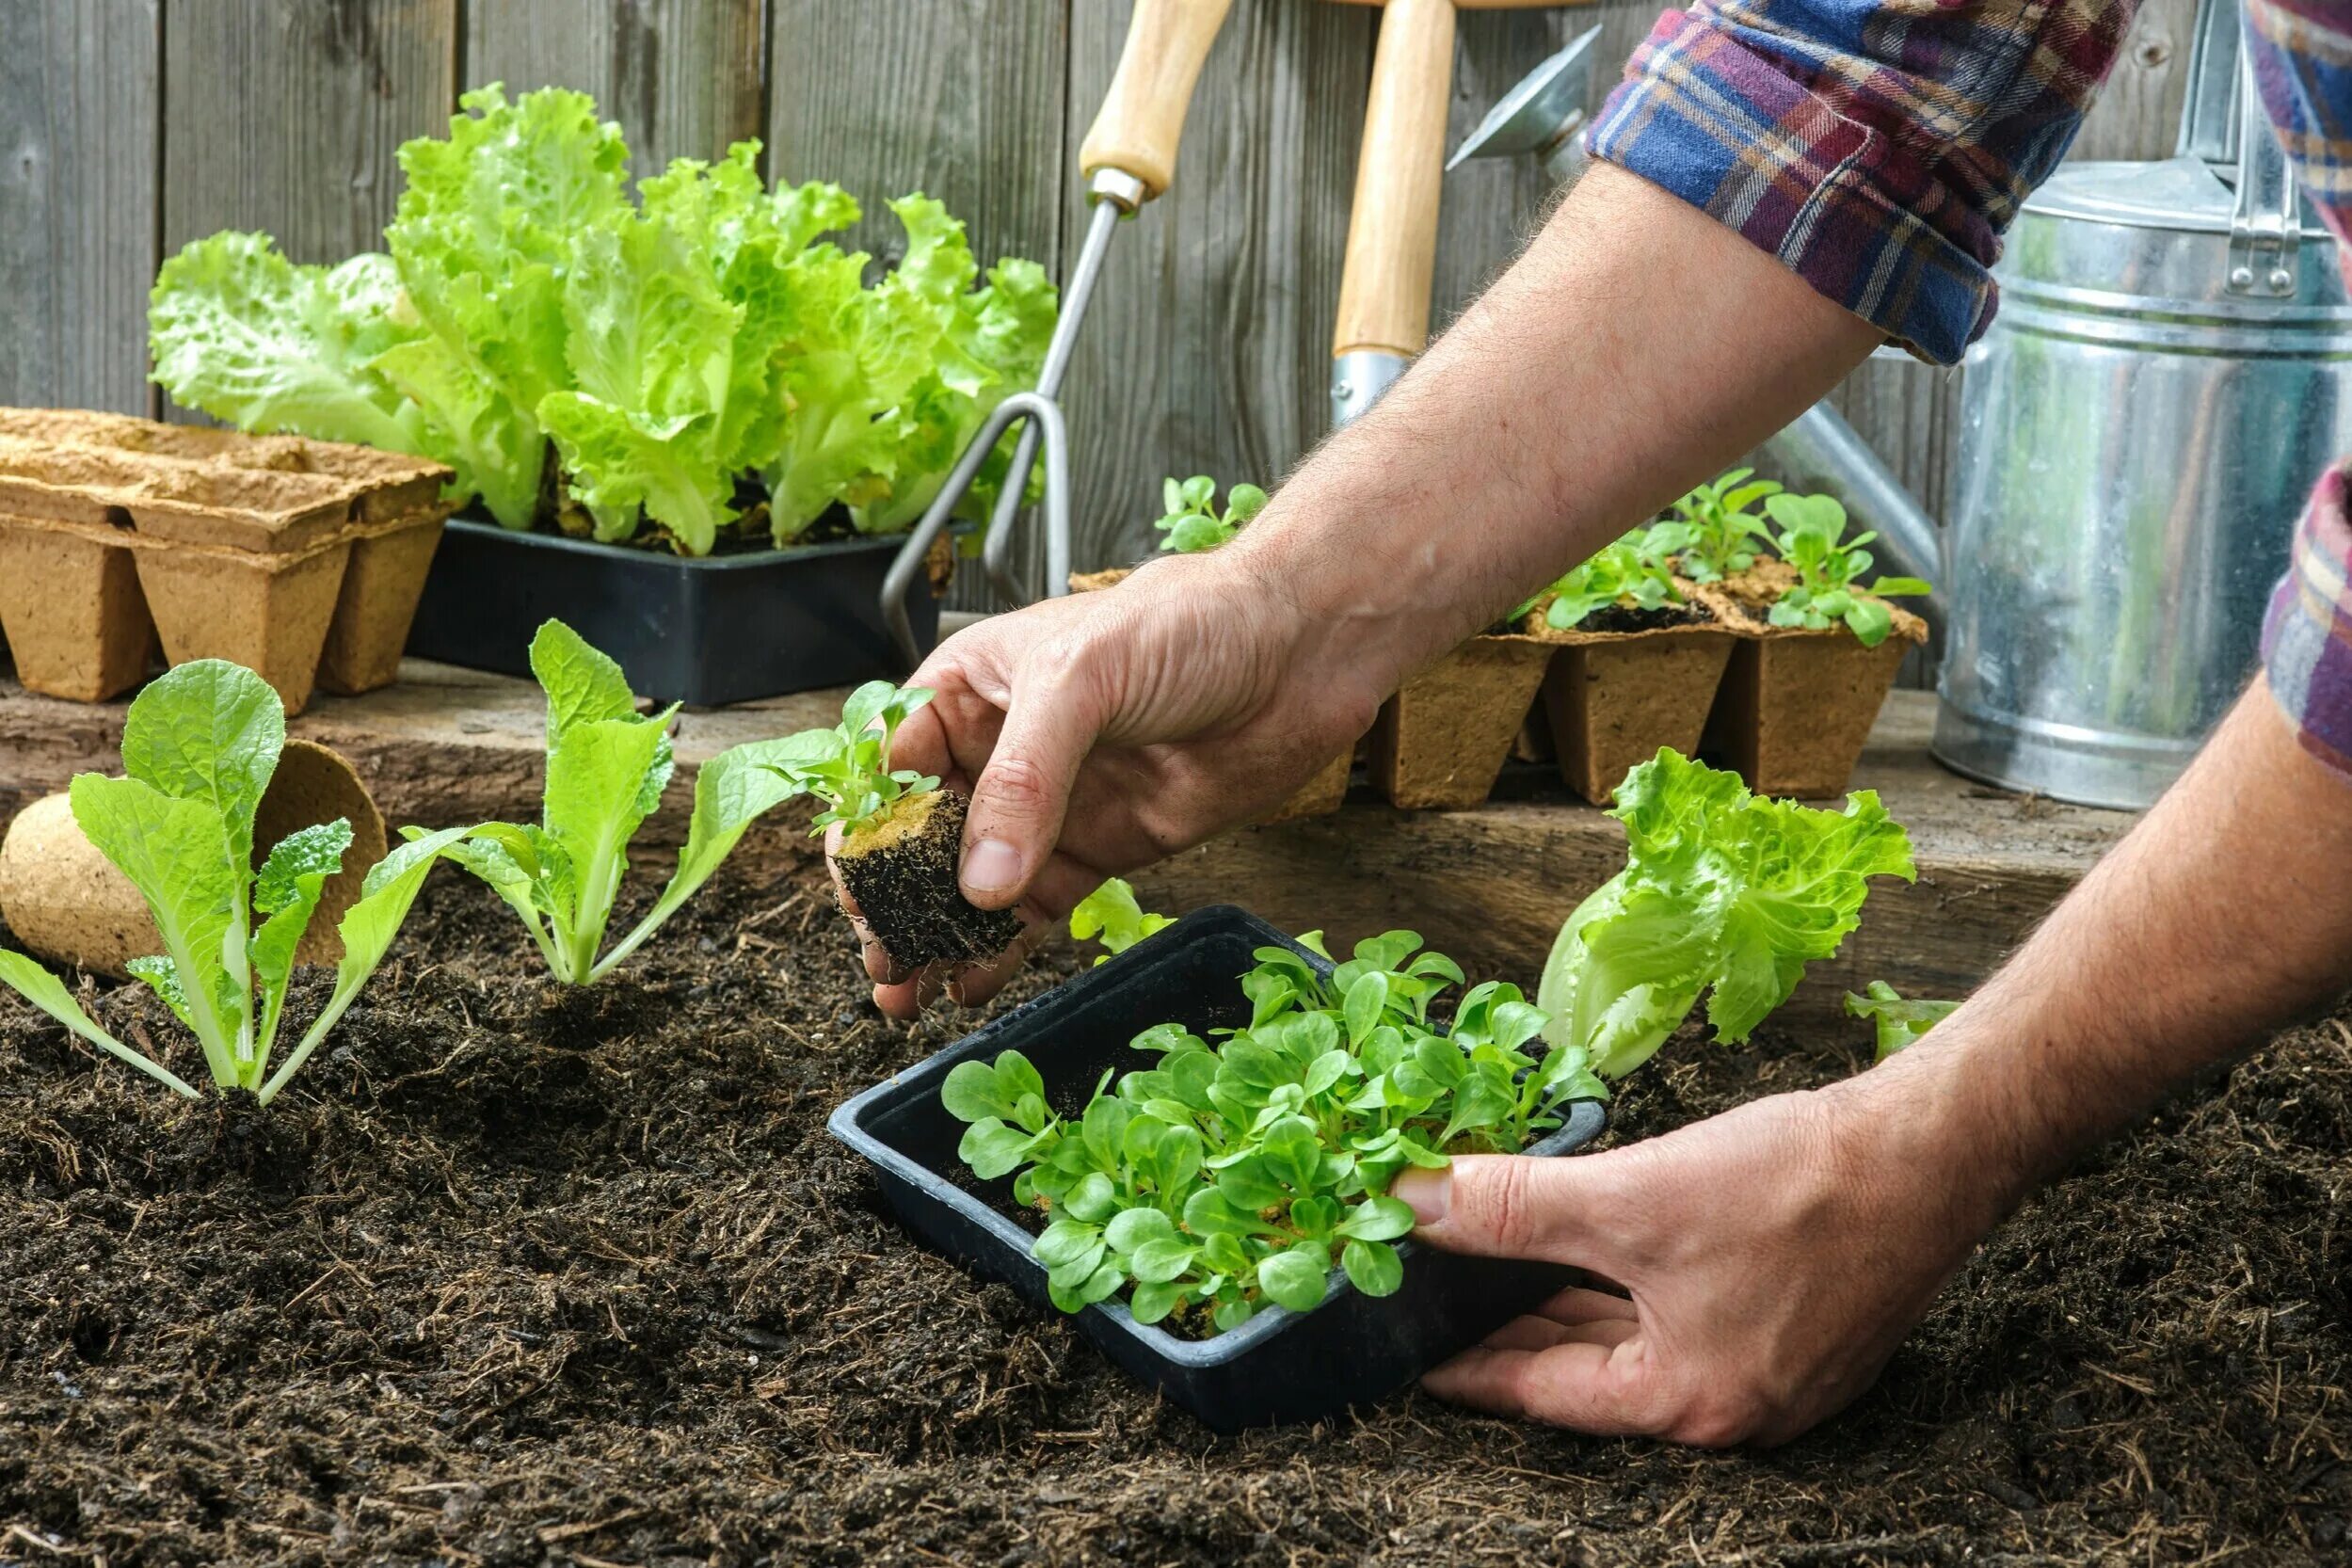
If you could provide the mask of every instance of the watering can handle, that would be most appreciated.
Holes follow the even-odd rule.
[[[2236,193],[2232,220],[2227,291],[2232,296],[2270,298],[2291,297],[2296,293],[2302,205],[2296,183],[2269,120],[2248,56],[2240,62]]]
[[[1104,168],[1120,171],[1141,183],[1144,201],[1159,197],[1173,180],[1181,133],[1195,82],[1230,5],[1230,0],[1137,0],[1121,56],[1106,97],[1080,147],[1080,170],[1090,180]]]

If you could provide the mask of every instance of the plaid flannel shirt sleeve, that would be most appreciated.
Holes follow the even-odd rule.
[[[2352,459],[2322,475],[2296,532],[2289,570],[2274,593],[2264,630],[2263,653],[2269,686],[2309,752],[2344,773],[2352,774]],[[2245,33],[2261,95],[2303,190],[2338,241],[2352,248],[2352,7],[2312,0],[2248,0]]]
[[[1660,18],[1594,121],[1587,142],[1592,155],[1639,174],[1715,216],[1794,269],[1820,293],[1881,328],[1891,339],[1937,363],[1953,363],[1992,320],[1997,297],[1991,273],[2006,229],[2026,194],[2058,164],[2115,56],[2136,8],[2136,0],[1706,0]]]

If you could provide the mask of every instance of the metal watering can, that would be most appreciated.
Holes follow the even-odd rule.
[[[1944,536],[1874,452],[1828,404],[1817,405],[1766,444],[1789,481],[1836,492],[1859,526],[1878,530],[1882,566],[1932,578],[1941,589],[1926,608],[1944,651],[1934,754],[1961,774],[2088,805],[2144,808],[2180,773],[2252,671],[2264,613],[2307,492],[2328,462],[2352,449],[2352,313],[2333,241],[2303,207],[2241,63],[2236,0],[2205,0],[2198,15],[2188,110],[2171,160],[2078,164],[2062,169],[2024,204],[1998,269],[2002,310],[1965,360],[1959,489]],[[1560,145],[1527,115],[1563,97],[1541,90],[1558,57],[1512,92],[1456,159]]]

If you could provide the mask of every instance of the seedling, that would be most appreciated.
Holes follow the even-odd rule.
[[[1082,941],[1098,937],[1105,952],[1094,961],[1098,966],[1149,936],[1175,923],[1175,918],[1143,911],[1129,884],[1116,877],[1108,879],[1070,912],[1069,928],[1072,938]]]
[[[981,1178],[1013,1177],[1014,1199],[1051,1218],[1033,1246],[1056,1304],[1072,1313],[1124,1290],[1138,1322],[1206,1320],[1220,1333],[1245,1323],[1269,1302],[1304,1313],[1324,1302],[1335,1263],[1360,1292],[1384,1297],[1401,1285],[1403,1263],[1391,1242],[1413,1228],[1413,1212],[1387,1189],[1405,1166],[1441,1167],[1456,1152],[1514,1152],[1558,1122],[1563,1101],[1604,1094],[1580,1049],[1529,1050],[1546,1020],[1512,985],[1487,982],[1462,994],[1448,1034],[1431,1023],[1433,1003],[1464,980],[1460,968],[1404,930],[1362,942],[1327,978],[1291,948],[1261,948],[1240,987],[1252,1005],[1251,1022],[1214,1047],[1173,1022],[1145,1031],[1132,1044],[1160,1060],[1096,1091],[1075,1119],[1053,1114],[1039,1073],[1017,1051],[957,1065],[943,1084],[942,1105],[968,1126],[958,1154]]]
[[[1847,993],[1844,1005],[1848,1016],[1872,1019],[1876,1030],[1875,1061],[1882,1062],[1925,1034],[1960,1005],[1958,1001],[1904,999],[1889,982],[1875,980],[1867,984],[1865,994]]]
[[[1864,547],[1878,536],[1868,530],[1849,539],[1842,538],[1848,519],[1842,504],[1828,495],[1800,496],[1783,493],[1770,496],[1765,503],[1769,517],[1782,529],[1775,541],[1783,558],[1797,573],[1798,581],[1770,608],[1768,618],[1772,625],[1819,631],[1843,623],[1864,647],[1878,647],[1893,630],[1893,614],[1886,598],[1926,595],[1932,590],[1927,582],[1913,577],[1880,577],[1864,590],[1859,583],[1875,559]]]
[[[1153,525],[1167,536],[1162,544],[1163,551],[1181,553],[1202,552],[1225,543],[1264,509],[1269,498],[1265,489],[1251,484],[1236,484],[1227,490],[1225,509],[1221,517],[1215,506],[1215,481],[1208,476],[1197,475],[1181,482],[1171,477],[1163,480],[1163,516]]]
[[[329,1000],[274,1074],[270,1070],[297,947],[353,837],[343,819],[299,830],[272,846],[258,872],[253,867],[255,816],[285,741],[283,704],[262,678],[233,664],[209,659],[182,664],[149,685],[130,706],[122,738],[124,778],[81,774],[70,786],[72,815],[91,842],[136,887],[152,916],[166,952],[129,965],[199,1040],[216,1088],[252,1091],[264,1105],[272,1100],[344,1013],[383,958],[434,861],[459,839],[462,829],[429,835],[399,847],[371,870],[338,927],[344,948]],[[23,954],[0,951],[0,980],[84,1039],[186,1097],[197,1090],[149,1056],[119,1041],[86,1014],[58,979]]]
[[[889,768],[890,750],[901,723],[934,696],[928,689],[872,680],[851,693],[838,726],[792,737],[796,755],[771,770],[795,792],[806,790],[826,805],[816,820],[817,831],[838,824],[843,832],[833,860],[845,892],[878,942],[904,967],[984,960],[1001,952],[1020,932],[1017,917],[1010,910],[981,910],[964,898],[957,884],[968,797],[940,789],[938,778]]]
[[[637,950],[709,879],[759,816],[801,792],[776,767],[818,753],[809,734],[741,744],[710,760],[698,770],[687,840],[670,881],[650,911],[609,951],[600,955],[627,866],[628,843],[657,807],[675,765],[667,729],[678,707],[642,716],[621,668],[557,619],[542,624],[529,649],[532,667],[547,696],[547,765],[540,824],[491,823],[462,831],[448,854],[489,886],[521,919],[553,975],[568,984],[584,984],[600,979]]]
[[[1674,536],[1662,532],[1662,526],[1635,530],[1608,545],[1512,614],[1513,624],[1541,604],[1545,625],[1556,631],[1571,631],[1597,612],[1612,606],[1654,612],[1682,602],[1670,562]]]
[[[1739,1043],[1792,993],[1810,961],[1831,957],[1857,924],[1871,875],[1915,876],[1907,835],[1868,791],[1850,794],[1842,812],[1753,796],[1737,778],[1662,748],[1654,760],[1633,767],[1616,792],[1612,814],[1626,825],[1626,866],[1582,903],[1564,922],[1544,971],[1537,1000],[1549,1018],[1545,1036],[1558,1048],[1582,1051],[1604,1079],[1619,1078],[1650,1058],[1708,992],[1707,1016],[1719,1040]]]
[[[1712,483],[1700,485],[1674,504],[1672,519],[1658,525],[1659,545],[1676,557],[1682,574],[1694,582],[1712,583],[1752,568],[1756,560],[1756,543],[1768,536],[1765,521],[1750,509],[1757,503],[1780,494],[1784,487],[1771,480],[1752,480],[1752,468],[1733,469]]]

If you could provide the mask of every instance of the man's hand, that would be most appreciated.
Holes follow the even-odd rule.
[[[1571,1263],[1612,1288],[1570,1288],[1426,1376],[1425,1386],[1446,1400],[1597,1433],[1655,1435],[1704,1446],[1785,1442],[1864,1391],[2017,1187],[2010,1177],[1983,1169],[1980,1153],[1940,1130],[1929,1051],[1818,1092],[1779,1095],[1624,1148],[1578,1158],[1460,1157],[1445,1171],[1408,1171],[1393,1189],[1423,1221],[1414,1237],[1450,1251]]]
[[[1141,867],[1270,811],[1369,728],[1384,691],[1335,659],[1331,639],[1282,596],[1204,557],[1163,557],[1114,589],[1055,600],[980,623],[944,643],[910,680],[937,695],[900,728],[891,760],[971,792],[961,880],[965,895],[981,907],[1017,905],[1028,927],[1061,919],[1103,878]],[[860,925],[877,1005],[894,1016],[910,1016],[940,986],[967,1004],[990,996],[1019,962],[1026,941],[994,965],[917,976],[899,971]]]

